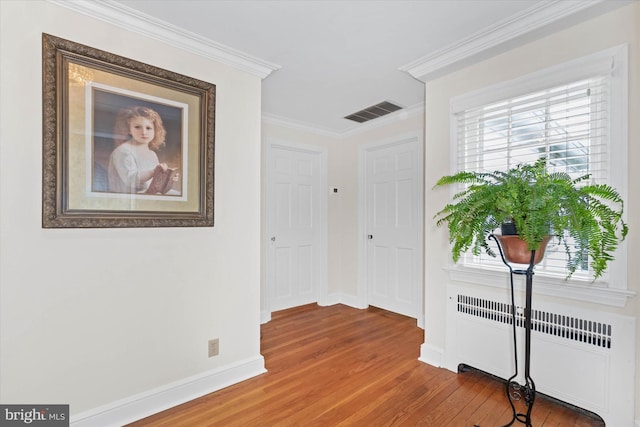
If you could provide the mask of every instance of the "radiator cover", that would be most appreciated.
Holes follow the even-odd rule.
[[[562,302],[544,301],[534,295],[532,307],[531,360],[531,376],[535,382],[537,391],[597,414],[610,426],[622,427],[634,425],[635,318],[628,317]],[[457,371],[458,364],[465,364],[505,379],[514,375],[512,316],[509,290],[468,284],[450,286],[448,292],[446,339],[444,362],[446,369]],[[516,292],[516,317],[519,364],[519,373],[524,373],[524,294]],[[522,383],[523,378],[515,378]]]

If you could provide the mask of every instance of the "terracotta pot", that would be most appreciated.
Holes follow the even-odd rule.
[[[506,260],[513,263],[524,264],[530,264],[531,258],[531,252],[527,247],[526,242],[516,235],[495,235],[499,242]],[[549,235],[545,237],[538,248],[535,253],[534,264],[538,264],[543,259],[546,247],[552,236]]]

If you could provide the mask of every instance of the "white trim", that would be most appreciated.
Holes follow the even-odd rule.
[[[547,89],[551,87],[590,77],[596,74],[610,73],[618,78],[611,79],[619,86],[612,90],[620,91],[620,95],[626,98],[627,92],[626,87],[628,63],[628,43],[616,46],[521,76],[510,80],[504,81],[463,94],[452,98],[450,102],[451,113],[453,114],[483,105]],[[616,114],[622,114],[622,107],[620,112],[616,111]]]
[[[340,133],[329,129],[308,123],[299,121],[268,113],[262,113],[262,123],[271,124],[295,130],[297,130],[313,134],[335,138],[340,138]]]
[[[271,320],[271,312],[264,309],[262,309],[260,313],[260,324],[264,324],[270,322]]]
[[[421,352],[418,360],[422,362],[430,365],[436,367],[443,367],[443,363],[444,351],[442,348],[436,347],[432,345],[427,343],[423,343],[420,348]]]
[[[325,305],[328,306],[339,304],[341,304],[357,309],[365,309],[369,307],[366,305],[362,305],[360,299],[356,296],[348,294],[340,293],[333,293],[328,295],[328,299]]]
[[[426,82],[431,74],[453,64],[512,40],[557,21],[601,3],[604,0],[583,0],[579,1],[556,0],[552,1],[540,2],[518,14],[513,15],[486,28],[468,37],[409,63],[398,69],[407,72],[417,79]]]
[[[328,294],[326,304],[325,306],[330,306],[343,303],[341,299],[342,299],[342,294],[340,293],[330,293],[332,294]],[[344,305],[348,305],[350,304],[346,304]]]
[[[419,115],[424,115],[424,102],[422,102],[411,106],[401,109],[377,119],[366,122],[355,127],[342,132],[339,136],[341,138],[345,138],[350,137],[397,122]]]
[[[424,115],[424,103],[419,103],[412,106],[399,110],[377,119],[361,124],[359,124],[342,131],[337,131],[311,124],[268,113],[262,113],[262,122],[309,133],[338,139],[342,139],[361,134],[365,132],[419,115]]]
[[[75,11],[125,29],[132,32],[137,33],[189,52],[217,61],[235,68],[258,76],[263,79],[269,76],[272,72],[282,67],[203,37],[162,20],[144,14],[120,3],[112,0],[77,0],[73,1],[61,0],[47,0],[52,3]]]
[[[418,193],[420,199],[417,204],[418,213],[419,235],[424,236],[424,148],[424,143],[422,134],[418,132],[410,132],[382,140],[358,146],[358,268],[357,291],[358,306],[368,307],[367,270],[367,242],[366,237],[367,233],[366,190],[366,153],[388,146],[392,146],[413,141],[417,141],[417,157],[418,161],[417,172]],[[418,256],[422,263],[420,267],[418,277],[424,277],[424,242],[418,242]],[[424,305],[417,309],[417,324],[424,329]],[[423,302],[425,293],[423,279],[418,300]]]
[[[603,287],[596,284],[589,285],[575,281],[558,279],[536,274],[534,278],[534,295],[543,295],[616,307],[625,307],[627,300],[635,296],[636,291]],[[451,281],[462,282],[502,289],[509,289],[509,273],[506,267],[500,271],[488,268],[471,267],[459,265],[445,268],[449,275]],[[514,288],[518,291],[524,292],[524,283],[522,278],[514,280]]]
[[[273,148],[278,148],[309,153],[319,156],[320,190],[320,206],[313,212],[318,218],[318,225],[320,229],[319,256],[320,271],[318,279],[320,289],[318,289],[317,300],[318,305],[328,305],[328,202],[327,198],[328,180],[328,149],[324,147],[306,144],[301,144],[267,136],[265,151],[265,209],[265,224],[263,238],[263,250],[265,254],[265,288],[263,292],[266,296],[263,301],[262,313],[262,319],[270,319],[272,295],[269,282],[269,278],[272,271],[272,256],[270,246],[270,238],[274,234],[268,217],[274,197],[271,193],[271,185],[272,179],[270,169]]]
[[[610,74],[610,96],[609,117],[611,121],[609,129],[609,179],[607,183],[618,190],[623,200],[628,200],[628,175],[626,158],[628,151],[628,65],[629,47],[627,43],[616,46],[575,59],[507,81],[501,82],[452,98],[450,102],[451,116],[450,124],[451,146],[451,171],[457,170],[457,164],[459,144],[457,138],[455,113],[502,100],[519,96],[603,73]],[[568,293],[557,289],[569,289],[562,280],[552,279],[546,281],[550,285],[546,291],[546,295],[555,295],[567,298],[621,307],[625,305],[628,298],[632,297],[636,293],[628,293],[627,260],[627,241],[622,241],[619,246],[607,270],[608,289],[585,285],[584,281]],[[477,271],[482,269],[469,267],[469,271]],[[455,195],[456,189],[451,188],[451,196]],[[622,218],[627,221],[626,211]],[[456,268],[450,271],[464,271]],[[536,284],[537,290],[542,289]],[[535,281],[540,283],[541,278]]]
[[[366,227],[367,223],[366,216],[366,151],[371,148],[367,146],[358,146],[358,225],[357,229],[358,253],[357,298],[361,306],[368,306],[367,275],[367,270],[366,255],[367,251],[366,244]]]
[[[633,421],[635,396],[634,388],[636,365],[636,317],[622,315],[593,306],[580,306],[564,301],[555,301],[533,297],[533,310],[551,315],[541,322],[550,326],[563,324],[561,317],[580,319],[577,323],[568,322],[558,328],[550,327],[532,331],[531,340],[531,371],[540,392],[601,415],[607,426],[631,426]],[[447,287],[446,318],[446,350],[444,356],[445,368],[454,371],[462,363],[505,379],[523,367],[521,358],[516,362],[514,358],[514,333],[511,323],[507,319],[485,314],[493,311],[492,303],[504,304],[497,311],[504,310],[509,311],[510,294],[509,290],[450,283]],[[584,333],[597,324],[602,324],[605,339],[599,343],[585,338]],[[524,353],[524,329],[518,328],[515,339],[517,352],[521,357]],[[482,308],[476,312],[462,309],[471,300],[476,300]],[[524,303],[524,292],[518,292],[515,296],[517,306],[522,307]],[[583,332],[576,335],[558,333],[576,327]],[[521,372],[516,379],[522,384],[523,377]],[[537,278],[533,277],[533,287],[537,287]]]
[[[259,355],[252,358],[247,359],[180,380],[142,393],[125,398],[103,406],[71,416],[70,423],[73,427],[121,426],[135,421],[208,394],[266,372],[264,365],[264,358]]]

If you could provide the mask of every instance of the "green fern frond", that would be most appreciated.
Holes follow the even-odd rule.
[[[453,196],[453,200],[434,216],[439,227],[447,223],[454,262],[458,261],[462,253],[469,251],[477,255],[483,251],[492,256],[496,255],[485,238],[505,221],[513,221],[522,239],[526,241],[529,248],[534,250],[548,234],[555,234],[567,253],[569,277],[580,266],[590,261],[594,274],[594,279],[600,277],[613,257],[620,241],[624,240],[628,232],[628,226],[623,220],[624,205],[620,194],[610,186],[602,184],[585,184],[590,178],[589,173],[573,179],[565,172],[547,172],[545,158],[541,158],[532,164],[520,164],[506,171],[484,172],[480,173],[465,171],[440,178],[434,187],[458,184],[466,187]],[[568,244],[569,237],[575,242],[575,248]]]

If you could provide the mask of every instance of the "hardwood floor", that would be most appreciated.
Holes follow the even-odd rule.
[[[416,320],[375,308],[359,310],[341,305],[322,307],[313,304],[274,313],[270,322],[262,326],[262,352],[268,373],[256,377],[136,422],[132,426],[365,426],[495,427],[504,425],[511,420],[511,410],[504,392],[504,384],[489,376],[472,371],[457,374],[418,361],[419,349],[423,339],[423,331],[416,326]],[[532,411],[532,425],[538,427],[563,426],[604,426],[601,421],[538,395]]]

